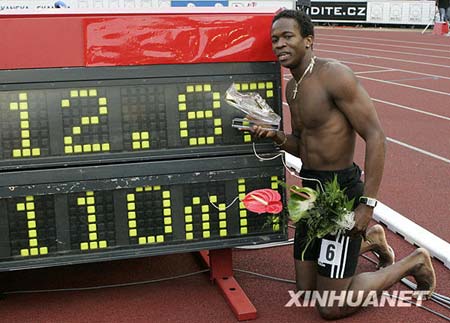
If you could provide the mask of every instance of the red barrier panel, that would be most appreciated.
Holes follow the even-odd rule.
[[[448,33],[449,31],[448,23],[446,22],[435,22],[433,30],[433,34],[436,35],[444,35]]]
[[[203,63],[276,61],[271,49],[270,26],[274,13],[268,11],[259,13],[222,9],[214,13],[194,12],[183,14],[179,12],[135,14],[42,14],[30,15],[0,16],[0,29],[2,33],[0,40],[0,69],[90,66],[102,66]]]

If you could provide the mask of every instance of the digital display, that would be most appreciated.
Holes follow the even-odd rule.
[[[276,63],[229,63],[50,69],[0,70],[0,220],[0,271],[146,256],[161,254],[232,247],[245,244],[284,240],[287,236],[284,210],[278,214],[257,214],[246,210],[241,200],[248,192],[266,187],[277,190],[284,196],[279,182],[284,180],[284,169],[280,160],[261,162],[253,155],[251,133],[232,128],[232,119],[245,116],[224,101],[225,92],[233,82],[240,92],[258,92],[277,113],[281,115],[280,70]],[[258,141],[256,147],[259,153],[277,153],[270,141]]]
[[[267,158],[280,153],[271,140],[254,140],[249,132],[233,128],[233,120],[245,118],[244,113],[226,103],[225,93],[233,83],[240,93],[256,92],[282,117],[281,68],[271,50],[269,30],[275,13],[270,9],[261,11],[205,12],[191,11],[189,15],[164,11],[140,13],[51,13],[19,15],[0,20],[4,36],[0,40],[7,50],[0,51],[0,271],[16,270],[226,248],[288,239],[286,212],[257,214],[246,209],[243,200],[251,191],[262,189],[278,190],[283,204],[286,200],[280,182],[285,180],[284,167],[280,158],[260,162],[253,151]]]
[[[5,173],[3,184],[0,188],[0,233],[2,237],[0,245],[0,270],[6,270],[82,262],[117,259],[176,252],[228,247],[244,244],[280,240],[286,238],[286,225],[283,211],[279,214],[258,214],[248,211],[239,200],[232,203],[236,197],[243,198],[247,193],[260,188],[272,188],[283,194],[279,181],[283,179],[283,166],[277,161],[268,161],[261,166],[255,156],[239,156],[145,162],[93,167],[77,167],[26,171],[28,176],[17,182],[20,171]]]
[[[180,158],[183,153],[206,155],[226,153],[230,154],[249,153],[251,134],[231,128],[232,119],[243,114],[223,101],[226,89],[234,82],[240,92],[258,92],[277,113],[281,113],[280,82],[276,63],[246,63],[220,64],[199,64],[180,66],[154,66],[99,68],[82,68],[34,70],[0,71],[0,76],[4,81],[0,93],[0,168],[7,169],[32,165],[79,163],[95,163],[111,160],[140,158],[145,159]],[[28,83],[21,83],[18,79],[26,79]]]

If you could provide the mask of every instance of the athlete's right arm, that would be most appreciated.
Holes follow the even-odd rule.
[[[298,131],[294,130],[292,134],[287,134],[282,131],[276,131],[264,129],[262,126],[254,126],[251,130],[257,138],[271,138],[277,146],[295,156],[299,156],[298,145],[299,136]],[[286,85],[286,98],[290,98],[291,97],[287,94],[292,92],[293,80],[292,82],[292,78]],[[293,124],[292,125],[292,129],[296,129]],[[288,104],[290,103],[288,99]]]

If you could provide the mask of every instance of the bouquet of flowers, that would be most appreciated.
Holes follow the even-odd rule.
[[[307,248],[312,241],[316,238],[321,238],[329,234],[335,234],[352,229],[355,223],[354,218],[354,213],[351,211],[354,203],[354,199],[350,200],[344,193],[345,189],[341,190],[337,180],[337,175],[333,180],[324,184],[323,191],[319,187],[315,190],[307,187],[301,187],[294,185],[288,187],[291,194],[288,204],[289,219],[295,223],[304,222],[308,229],[307,240],[305,248],[302,254],[302,259]]]

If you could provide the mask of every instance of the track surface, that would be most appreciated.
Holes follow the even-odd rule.
[[[412,31],[329,28],[317,28],[314,53],[318,56],[338,59],[353,69],[373,100],[388,139],[386,166],[379,198],[384,203],[449,242],[450,239],[450,39],[442,36],[434,36],[429,32],[422,35],[419,30]],[[217,289],[209,283],[207,274],[203,273],[186,278],[144,285],[79,292],[73,291],[38,294],[10,294],[0,302],[0,322],[236,322],[235,318]],[[188,273],[204,269],[192,254],[180,254],[133,260],[6,273],[0,276],[2,287],[6,290],[64,288],[105,285],[148,280]],[[254,322],[322,322],[314,308],[283,307],[289,300],[288,290],[295,290],[295,285],[264,279],[236,271],[236,277],[258,310],[258,319]],[[233,267],[292,280],[294,276],[291,246],[253,251],[235,250]],[[416,307],[366,308],[343,322],[441,322],[445,321]],[[437,292],[450,296],[450,271],[437,261],[434,261],[438,282]],[[388,232],[389,243],[393,246],[399,259],[407,255],[415,248],[395,234]],[[375,271],[374,265],[361,257],[358,272]],[[357,148],[356,161],[363,166],[364,145],[359,141]],[[430,302],[424,304],[450,317],[450,311]],[[397,284],[391,290],[406,290],[404,286]],[[284,78],[291,78],[288,72]]]

